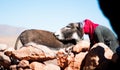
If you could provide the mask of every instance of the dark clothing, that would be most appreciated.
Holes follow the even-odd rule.
[[[113,52],[115,52],[117,47],[119,46],[118,41],[117,43],[117,38],[116,37],[110,29],[104,26],[96,24],[97,23],[94,23],[91,21],[87,19],[84,21],[84,33],[89,35],[91,46],[91,47],[96,43],[101,42],[105,43],[108,47],[110,47]]]
[[[116,50],[117,55],[120,56],[120,45]]]
[[[116,49],[119,45],[117,41],[117,38],[116,37],[111,30],[104,26],[100,25],[95,29],[94,36],[94,38],[96,42],[101,42],[105,43],[109,48],[110,46],[110,48],[114,53],[116,50]]]
[[[102,12],[105,16],[106,17],[108,18],[113,29],[117,35],[118,37],[119,43],[120,41],[120,19],[119,21],[120,17],[119,18],[120,14],[120,3],[119,5],[120,1],[118,0],[98,0],[98,3],[100,8]]]
[[[119,18],[120,12],[120,7],[119,9],[120,5],[120,3],[119,5],[120,1],[118,0],[98,0],[98,3],[100,8],[102,12],[105,16],[106,17],[107,17],[110,22],[111,25],[113,29],[114,30],[118,37],[119,45],[120,45],[120,23],[119,25],[120,21]],[[120,48],[119,50],[120,46],[116,49],[116,52],[119,54],[120,54]],[[120,55],[119,55],[119,56],[120,56]]]

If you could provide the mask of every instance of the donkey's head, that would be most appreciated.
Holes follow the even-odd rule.
[[[55,36],[60,40],[67,40],[76,39],[74,40],[78,41],[83,39],[83,33],[84,35],[83,30],[83,26],[82,22],[78,22],[74,23],[70,23],[66,26],[55,32]]]

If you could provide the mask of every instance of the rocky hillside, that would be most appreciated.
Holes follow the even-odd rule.
[[[14,46],[16,39],[20,33],[24,30],[25,30],[25,28],[17,27],[6,25],[2,24],[4,25],[0,24],[0,44],[4,44],[10,46],[10,47],[14,47]]]
[[[13,36],[17,35],[22,31],[26,28],[16,27],[7,25],[1,24],[0,25],[0,36]]]

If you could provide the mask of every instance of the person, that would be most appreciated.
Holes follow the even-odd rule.
[[[120,8],[119,4],[120,6],[119,2],[120,4],[119,0],[98,0],[98,3],[101,10],[104,16],[109,20],[112,27],[116,34],[117,34],[118,40],[120,43],[120,24],[119,26],[120,21],[119,20],[120,10],[119,6]],[[118,68],[115,70],[120,70],[120,66],[119,68],[120,62],[120,44],[119,42],[119,47],[116,48],[116,53],[114,53],[116,57],[117,56],[118,56],[117,63],[113,66],[116,66],[113,68]],[[113,57],[114,57],[114,56],[113,55]]]
[[[103,14],[110,22],[110,24],[117,35],[118,37],[119,42],[120,40],[120,24],[119,26],[120,20],[119,22],[120,8],[119,9],[120,5],[119,2],[120,4],[119,0],[98,0],[98,3],[99,7],[101,10]]]
[[[88,19],[86,19],[82,22],[83,24],[83,28],[84,34],[88,34],[90,41],[91,44],[90,45],[91,48],[95,43],[101,42],[105,43],[109,48],[110,46],[110,49],[114,52],[116,52],[116,49],[118,46],[119,45],[117,41],[117,38],[112,31],[108,28],[102,25],[100,25],[96,23],[95,23],[92,21]]]
[[[119,6],[120,4],[117,4],[120,2],[116,0],[117,1],[111,0],[98,0],[98,3],[101,10],[105,17],[107,17],[110,22],[111,25],[113,29],[117,35],[118,36],[118,40],[120,43],[120,27],[119,22],[120,24],[119,18],[120,12],[119,8],[120,10]],[[116,53],[120,56],[120,46],[116,49]]]

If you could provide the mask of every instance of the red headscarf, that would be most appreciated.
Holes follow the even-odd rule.
[[[84,33],[89,35],[89,36],[92,41],[93,37],[93,34],[96,28],[99,24],[96,24],[91,21],[92,20],[86,19],[84,21]]]

